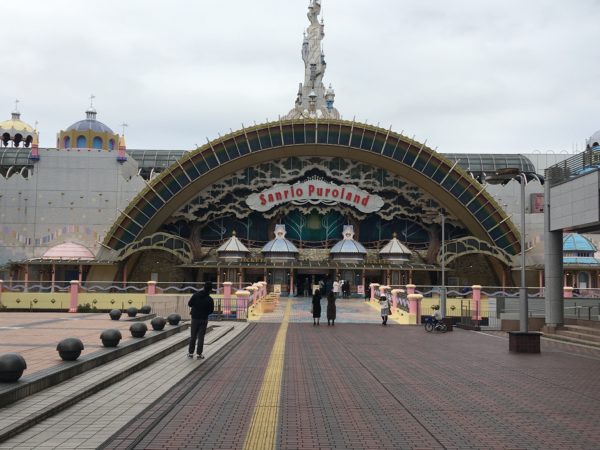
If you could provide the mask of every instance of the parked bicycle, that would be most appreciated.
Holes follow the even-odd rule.
[[[425,329],[427,332],[431,332],[435,330],[444,333],[448,330],[446,324],[442,321],[435,321],[431,318],[427,318],[425,323],[424,325]]]

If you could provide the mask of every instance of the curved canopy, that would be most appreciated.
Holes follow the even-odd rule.
[[[174,212],[186,204],[200,191],[228,174],[240,169],[282,157],[293,156],[332,156],[346,158],[384,168],[410,181],[433,196],[444,208],[460,218],[467,229],[476,237],[513,254],[520,252],[519,233],[504,212],[482,185],[477,182],[455,162],[420,143],[394,132],[365,124],[331,119],[323,121],[306,120],[300,121],[278,121],[242,129],[222,137],[186,154],[153,180],[140,192],[107,233],[104,244],[108,254],[158,230]]]
[[[72,242],[64,242],[51,248],[44,253],[42,257],[44,259],[70,259],[89,260],[93,260],[95,256],[94,256],[93,252],[83,245]]]

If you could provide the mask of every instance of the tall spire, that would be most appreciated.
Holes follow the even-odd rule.
[[[305,74],[304,83],[300,83],[294,108],[284,117],[289,119],[298,118],[340,118],[339,112],[333,106],[335,94],[331,85],[327,90],[322,82],[326,67],[325,57],[322,47],[322,41],[324,37],[324,22],[318,18],[321,12],[321,0],[311,0],[307,14],[310,24],[304,34],[302,49],[302,56],[305,66]]]

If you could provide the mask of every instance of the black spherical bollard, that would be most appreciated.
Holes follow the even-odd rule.
[[[84,347],[83,343],[80,339],[76,338],[66,338],[59,342],[57,346],[57,350],[61,358],[66,361],[75,361],[80,355]]]
[[[152,309],[151,306],[147,305],[145,305],[140,308],[140,313],[145,314],[150,314]]]
[[[119,320],[122,314],[120,310],[116,309],[114,309],[109,312],[110,319],[113,320]]]
[[[154,331],[159,331],[163,330],[166,324],[166,320],[162,317],[156,317],[151,320],[151,325]]]
[[[13,353],[8,353],[0,355],[0,382],[16,382],[22,376],[23,372],[27,367],[25,359],[19,354]]]
[[[138,313],[138,309],[135,307],[131,307],[127,309],[127,315],[130,317],[136,317],[137,313]]]
[[[139,338],[143,338],[147,330],[147,327],[145,323],[141,322],[135,322],[130,326],[130,330],[132,337]]]
[[[119,343],[122,338],[122,335],[120,331],[116,329],[108,329],[101,332],[100,338],[102,342],[105,347],[116,347]]]
[[[181,320],[181,316],[180,315],[176,313],[171,313],[167,318],[168,323],[171,325],[178,325]]]

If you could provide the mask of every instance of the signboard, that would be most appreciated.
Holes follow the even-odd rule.
[[[293,184],[277,184],[261,192],[252,194],[246,199],[246,203],[251,209],[262,212],[267,211],[279,205],[286,203],[292,203],[297,205],[312,204],[344,204],[354,207],[362,212],[369,213],[380,210],[384,204],[383,199],[379,196],[371,194],[353,185],[339,185],[319,179],[313,179]]]
[[[281,285],[279,284],[274,284],[273,287],[273,293],[280,294],[281,294]]]
[[[362,295],[364,295],[365,291],[364,290],[364,285],[360,284],[362,285],[357,285],[357,294]]]
[[[531,200],[531,213],[543,213],[544,211],[544,194],[542,193],[532,193],[530,198]]]

